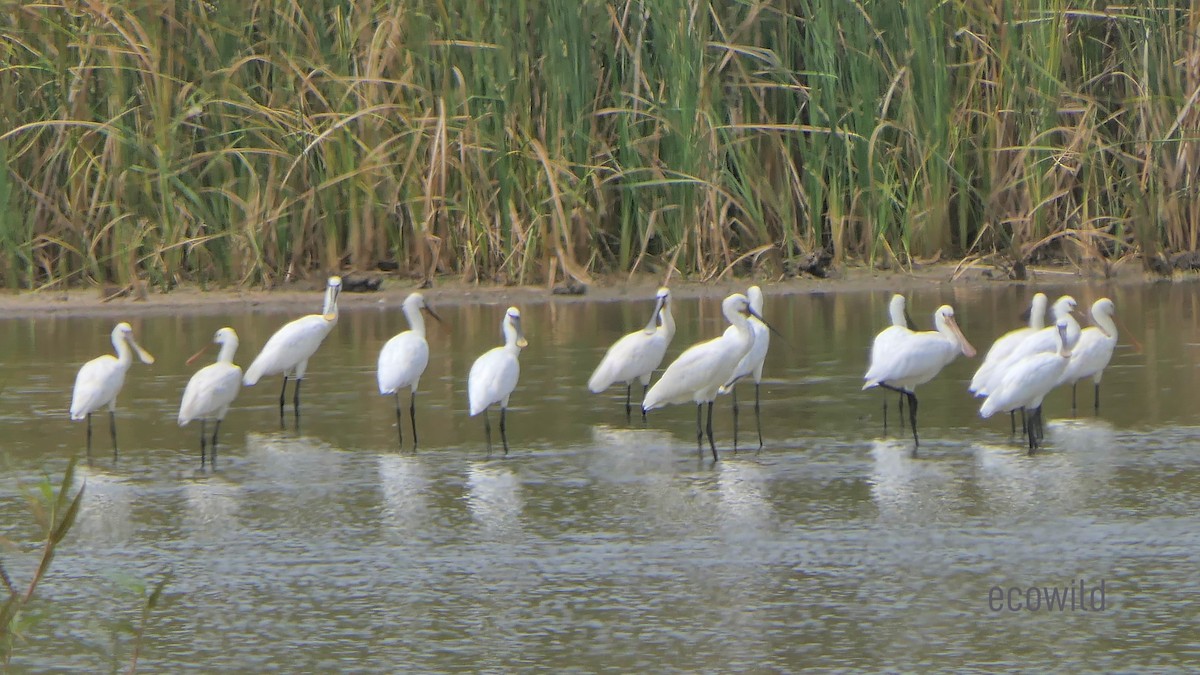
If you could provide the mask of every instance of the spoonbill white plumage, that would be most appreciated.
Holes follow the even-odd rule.
[[[136,352],[142,363],[153,364],[155,359],[135,341],[131,325],[121,321],[111,332],[111,340],[117,356],[103,355],[87,362],[78,371],[73,391],[69,417],[75,421],[87,419],[87,452],[91,449],[92,430],[91,417],[92,413],[107,405],[110,419],[110,432],[115,454],[117,450],[117,440],[115,428],[115,408],[116,398],[123,386],[126,374],[132,362],[132,352]]]
[[[1068,294],[1057,299],[1051,309],[1055,324],[1034,332],[1030,334],[1018,344],[1006,358],[998,362],[988,377],[974,392],[977,397],[989,396],[1013,365],[1026,356],[1043,352],[1052,352],[1058,349],[1057,323],[1064,320],[1067,325],[1067,335],[1069,343],[1074,344],[1078,341],[1081,328],[1072,313],[1076,306],[1076,301]]]
[[[402,417],[400,393],[404,388],[410,388],[410,418],[413,435],[413,450],[417,448],[417,430],[415,418],[415,398],[420,379],[428,363],[429,353],[425,325],[421,312],[426,311],[436,320],[441,320],[427,302],[422,294],[414,292],[409,295],[402,304],[402,310],[410,328],[392,337],[384,346],[379,354],[377,370],[377,382],[381,395],[394,395],[396,418],[400,444],[403,440]]]
[[[290,376],[295,378],[293,403],[297,426],[299,425],[300,405],[300,384],[304,377],[309,360],[338,321],[337,300],[342,287],[341,277],[333,276],[328,279],[322,313],[303,316],[284,325],[271,336],[258,355],[246,370],[243,381],[246,386],[254,386],[262,377],[283,373],[283,383],[280,396],[280,422],[282,427],[284,423],[284,410],[287,381]]]
[[[893,347],[895,341],[913,333],[913,326],[906,308],[906,298],[900,294],[894,294],[889,303],[889,316],[892,324],[876,335],[872,344],[870,358],[870,363],[874,363],[884,357]],[[902,391],[899,395],[898,403],[901,426],[903,428],[904,401],[907,395]],[[883,420],[885,433],[887,429],[887,397],[885,393],[883,407]]]
[[[934,312],[935,331],[912,332],[906,335],[900,334],[883,354],[873,355],[862,389],[880,387],[903,393],[908,398],[910,419],[914,440],[914,452],[920,444],[916,426],[918,401],[914,391],[916,387],[929,381],[961,353],[969,358],[976,353],[959,328],[954,318],[954,309],[948,305],[943,305]]]
[[[1045,317],[1048,301],[1046,294],[1038,292],[1034,295],[1031,302],[1028,325],[1008,332],[997,339],[988,350],[980,366],[974,375],[968,390],[973,393],[977,392],[987,381],[997,365],[1007,359],[1020,344],[1024,340],[1033,334],[1043,329],[1045,325]]]
[[[1071,357],[1060,380],[1060,384],[1070,383],[1072,388],[1072,412],[1076,411],[1076,384],[1080,380],[1091,376],[1094,383],[1094,411],[1098,415],[1100,384],[1104,370],[1111,359],[1118,337],[1117,327],[1113,320],[1115,309],[1113,301],[1107,298],[1102,298],[1093,303],[1091,309],[1094,325],[1082,330],[1077,343],[1071,351]]]
[[[1040,446],[1041,430],[1042,402],[1046,394],[1058,385],[1070,359],[1072,345],[1077,338],[1071,335],[1068,321],[1060,318],[1053,328],[1056,341],[1056,350],[1049,352],[1038,352],[1024,356],[1005,368],[999,381],[983,403],[980,410],[980,416],[985,419],[997,412],[1008,412],[1021,408],[1025,412],[1026,428],[1030,455]]]
[[[736,389],[737,381],[749,376],[753,378],[755,389],[755,414],[759,448],[763,448],[759,398],[761,377],[770,341],[770,332],[766,324],[753,315],[746,320],[753,335],[753,342],[749,351],[739,362],[729,383],[722,387],[721,393],[732,392],[733,414],[733,448],[737,450],[738,417],[739,413]],[[749,287],[746,295],[753,313],[758,316],[762,316],[764,304],[764,297],[759,285]],[[731,325],[724,331],[728,333],[739,329]]]
[[[500,407],[500,431],[505,453],[509,454],[506,435],[505,418],[510,396],[519,380],[519,351],[528,344],[523,334],[520,311],[515,307],[509,307],[501,324],[505,345],[493,348],[476,359],[471,368],[468,377],[468,396],[470,416],[484,413],[485,431],[489,454],[491,450],[491,433],[487,410],[490,405],[498,403]]]
[[[239,344],[237,335],[233,328],[223,327],[215,333],[212,343],[221,345],[217,360],[194,373],[185,387],[178,416],[178,424],[183,427],[193,420],[200,420],[200,438],[202,466],[206,457],[206,420],[211,419],[216,420],[209,446],[215,464],[218,434],[220,425],[232,402],[236,399],[241,387],[242,369],[232,362]],[[189,364],[205,351],[206,347],[188,360]]]
[[[697,406],[697,442],[700,447],[705,432],[701,428],[701,407],[707,403],[708,412],[706,430],[714,461],[719,459],[712,434],[712,408],[719,389],[729,381],[742,358],[750,351],[754,338],[747,319],[756,314],[745,295],[737,293],[729,296],[722,303],[722,314],[736,330],[725,332],[719,337],[691,346],[671,363],[657,382],[649,389],[643,402],[643,411],[649,411],[667,405],[694,401]]]
[[[646,394],[653,371],[658,368],[675,333],[675,324],[671,310],[670,290],[662,286],[657,292],[655,308],[650,320],[644,329],[623,336],[610,347],[588,381],[588,388],[593,393],[600,393],[615,383],[624,382],[627,386],[625,409],[628,421],[631,415],[631,388],[634,381],[639,379],[643,387],[643,401]]]

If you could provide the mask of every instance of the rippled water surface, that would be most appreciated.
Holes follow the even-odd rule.
[[[224,324],[241,333],[243,367],[281,322],[319,308],[320,296],[291,312],[142,318],[131,323],[158,363],[132,367],[119,403],[120,455],[113,459],[102,415],[90,461],[83,459],[84,426],[66,419],[71,386],[79,364],[109,348],[110,318],[49,318],[1,321],[0,535],[17,545],[0,553],[16,583],[27,581],[36,562],[37,531],[23,495],[46,476],[56,481],[74,454],[86,489],[82,512],[37,593],[12,663],[25,670],[126,668],[142,603],[133,587],[170,576],[161,604],[149,616],[138,666],[149,672],[230,670],[391,671],[562,669],[644,671],[847,669],[920,670],[1177,667],[1196,663],[1200,551],[1200,374],[1195,365],[1200,319],[1197,285],[1066,287],[1084,307],[1108,294],[1143,348],[1138,352],[1124,336],[1104,381],[1100,417],[1091,416],[1092,387],[1080,386],[1080,416],[1071,417],[1069,390],[1048,397],[1046,449],[1029,458],[1003,419],[981,420],[965,386],[977,361],[958,361],[920,390],[921,453],[914,459],[906,431],[881,429],[881,393],[859,391],[868,343],[887,321],[885,292],[768,296],[765,314],[787,338],[773,341],[761,395],[766,448],[731,453],[730,400],[719,400],[715,427],[721,462],[696,451],[693,406],[673,407],[627,425],[622,390],[591,396],[583,384],[610,341],[644,324],[653,302],[531,304],[523,308],[529,345],[508,419],[511,455],[486,454],[481,420],[466,415],[465,376],[475,356],[498,342],[503,305],[440,305],[444,326],[430,326],[431,360],[417,404],[422,448],[398,450],[392,401],[374,391],[374,365],[380,346],[405,324],[396,307],[348,311],[308,368],[301,428],[278,429],[278,377],[245,390],[224,424],[218,465],[201,468],[196,428],[174,424],[190,354]],[[965,332],[982,353],[998,334],[1015,326],[1030,289],[964,290],[935,287],[910,295],[910,312],[924,328],[938,303],[952,302]],[[1104,607],[1095,611],[991,611],[989,590],[1079,584],[1089,591],[1104,583]],[[723,329],[717,299],[677,301],[678,333],[667,358]],[[742,386],[741,444],[753,439],[752,388]]]

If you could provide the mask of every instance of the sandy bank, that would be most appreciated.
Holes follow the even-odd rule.
[[[49,315],[64,316],[157,316],[185,311],[191,314],[261,311],[314,311],[324,280],[316,278],[277,290],[180,287],[168,293],[151,291],[144,300],[122,297],[104,302],[99,289],[92,288],[0,294],[0,314],[7,318],[25,318]],[[861,267],[844,268],[829,278],[755,279],[731,279],[709,282],[674,280],[669,284],[677,299],[724,295],[758,282],[769,295],[810,293],[888,291],[908,292],[944,286],[986,288],[1017,284],[1140,284],[1156,282],[1132,264],[1118,268],[1113,279],[1085,275],[1075,268],[1031,267],[1027,282],[990,278],[980,269],[958,274],[953,263],[918,267],[912,273],[880,271]],[[652,294],[661,281],[644,275],[630,280],[622,275],[599,280],[582,295],[555,295],[545,286],[489,286],[465,283],[451,277],[437,280],[432,288],[423,291],[433,305],[447,305],[471,303],[496,304],[567,303],[616,301],[628,298],[644,299]],[[344,310],[377,306],[381,303],[397,305],[416,286],[410,279],[386,277],[381,291],[342,294],[338,305]]]

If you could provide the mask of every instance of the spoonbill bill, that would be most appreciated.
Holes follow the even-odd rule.
[[[691,346],[670,364],[657,382],[649,389],[643,402],[643,410],[648,411],[671,404],[679,404],[691,401],[697,404],[697,441],[700,448],[705,431],[701,429],[701,408],[707,403],[707,435],[714,461],[719,459],[712,434],[712,408],[719,389],[730,381],[739,362],[750,351],[755,337],[746,319],[756,315],[745,295],[736,293],[725,298],[722,304],[722,314],[736,330],[725,332],[719,337]]]
[[[1059,384],[1069,361],[1073,344],[1078,337],[1071,334],[1068,320],[1059,319],[1054,327],[1057,348],[1050,352],[1037,352],[1022,357],[1003,371],[1000,380],[981,406],[980,416],[985,419],[997,412],[1008,412],[1020,408],[1025,412],[1026,430],[1030,455],[1040,447],[1042,418],[1041,404],[1046,394]]]
[[[671,297],[669,289],[662,287],[657,292],[654,312],[644,329],[627,334],[615,342],[608,350],[588,381],[588,388],[593,393],[599,393],[607,389],[614,383],[623,382],[627,387],[625,407],[627,422],[631,415],[631,385],[636,379],[642,383],[644,402],[652,372],[658,368],[675,333],[675,324],[671,310]]]
[[[970,359],[977,353],[959,329],[955,320],[953,307],[944,304],[934,312],[935,331],[922,331],[898,336],[885,352],[875,355],[864,378],[863,390],[875,387],[879,387],[903,393],[908,398],[910,419],[914,440],[914,454],[919,446],[919,437],[917,431],[917,411],[918,401],[914,391],[916,387],[931,380],[961,353]]]
[[[487,351],[473,363],[468,376],[468,397],[470,417],[484,413],[485,431],[489,454],[491,450],[491,430],[487,412],[489,406],[498,403],[500,408],[500,432],[506,456],[508,452],[505,419],[509,398],[519,379],[519,351],[528,345],[523,333],[520,310],[515,307],[509,307],[501,324],[505,344]]]
[[[70,418],[75,421],[87,419],[87,450],[90,454],[92,435],[92,413],[103,407],[108,407],[114,455],[117,450],[117,440],[115,426],[115,407],[116,399],[123,386],[126,374],[132,362],[132,353],[136,352],[139,359],[146,364],[153,364],[156,359],[136,342],[131,325],[121,321],[111,332],[111,340],[117,356],[103,355],[87,362],[79,369],[75,382],[70,409]]]
[[[411,328],[392,337],[384,346],[379,354],[377,370],[377,382],[381,395],[394,395],[396,419],[400,444],[403,445],[402,414],[400,392],[405,388],[410,388],[410,418],[413,436],[413,450],[417,448],[417,429],[415,417],[415,399],[420,379],[428,363],[429,347],[426,338],[426,331],[422,310],[440,322],[440,317],[435,313],[421,293],[413,292],[402,302],[402,310]]]
[[[1091,310],[1094,325],[1082,330],[1077,343],[1071,351],[1071,356],[1059,384],[1070,383],[1072,388],[1072,413],[1076,411],[1076,384],[1080,380],[1091,376],[1094,384],[1094,412],[1098,415],[1100,384],[1104,371],[1111,359],[1118,337],[1117,327],[1114,321],[1115,307],[1113,301],[1107,298],[1102,298],[1093,303]]]
[[[245,372],[242,384],[253,387],[262,377],[283,373],[283,383],[280,396],[280,422],[282,427],[284,423],[284,411],[287,381],[290,376],[295,378],[293,402],[297,428],[300,415],[300,386],[305,374],[309,360],[338,321],[337,300],[342,288],[342,279],[336,275],[328,278],[322,314],[307,315],[287,323],[274,333]]]
[[[206,457],[206,421],[212,418],[215,422],[209,446],[214,464],[216,460],[219,427],[230,406],[240,391],[243,370],[232,361],[239,345],[238,336],[232,327],[223,327],[215,333],[212,343],[221,345],[216,361],[198,370],[190,379],[184,391],[178,417],[178,424],[183,427],[193,420],[200,420],[200,439],[202,466]],[[189,365],[206,350],[207,346],[188,360]]]

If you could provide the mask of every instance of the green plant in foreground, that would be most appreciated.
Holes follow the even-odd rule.
[[[152,587],[139,578],[126,575],[117,575],[112,578],[119,592],[137,598],[140,606],[136,620],[123,620],[117,623],[118,630],[131,636],[132,642],[127,673],[131,674],[136,672],[141,654],[146,630],[150,624],[151,613],[157,608],[166,587],[173,575],[168,571]]]
[[[72,494],[76,461],[74,457],[68,464],[59,487],[56,491],[48,478],[42,480],[37,489],[26,494],[30,512],[41,533],[41,554],[33,575],[24,587],[19,587],[10,576],[0,559],[0,580],[4,585],[7,595],[0,607],[0,662],[7,666],[11,658],[15,643],[29,626],[23,619],[22,611],[32,600],[38,586],[49,569],[59,545],[75,522],[86,486],[82,486]],[[0,539],[0,543],[13,547],[12,542]]]

